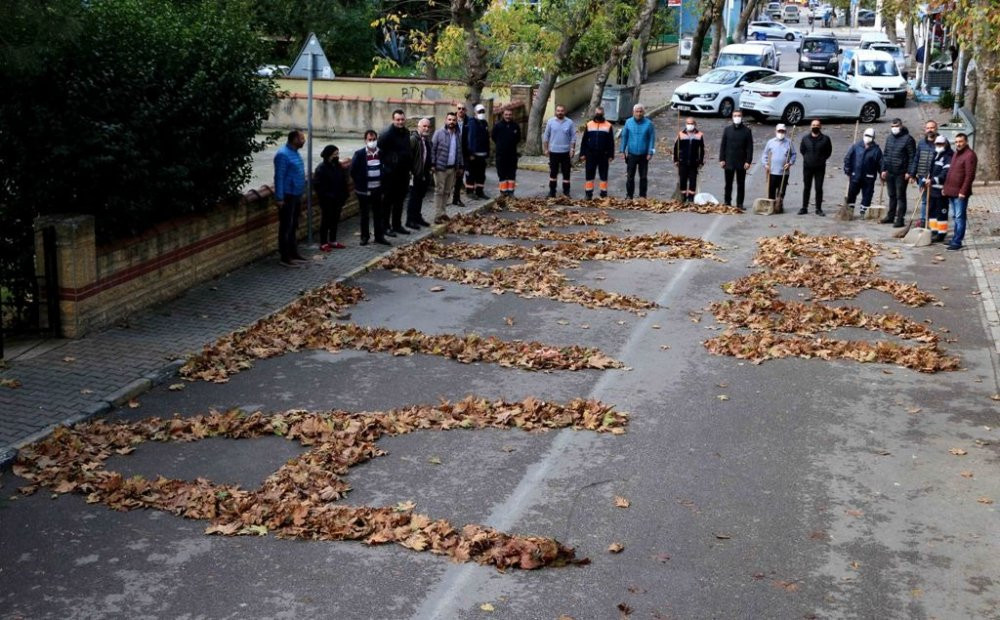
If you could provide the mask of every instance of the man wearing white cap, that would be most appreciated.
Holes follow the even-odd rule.
[[[468,183],[472,188],[476,197],[483,199],[488,198],[484,191],[485,185],[486,166],[490,151],[490,138],[485,105],[478,103],[475,107],[475,117],[469,120],[466,130],[463,135],[464,141],[463,148],[469,159]]]
[[[847,204],[853,206],[860,192],[862,198],[860,214],[864,215],[871,204],[874,192],[875,181],[881,171],[882,165],[882,152],[879,146],[874,142],[875,134],[874,129],[869,127],[864,132],[862,140],[851,146],[844,159],[843,171],[850,179],[847,200]]]
[[[770,175],[768,186],[768,198],[773,200],[779,198],[783,199],[785,180],[790,168],[796,161],[797,154],[793,145],[786,135],[787,131],[785,123],[778,123],[775,130],[776,136],[766,143],[762,156],[766,173]]]

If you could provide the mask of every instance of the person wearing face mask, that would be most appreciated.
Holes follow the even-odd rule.
[[[521,129],[519,124],[514,121],[513,108],[504,108],[500,121],[494,124],[491,137],[496,148],[495,159],[500,193],[504,196],[512,197],[516,189],[516,181],[518,150],[521,140]]]
[[[299,151],[305,143],[305,138],[302,132],[294,130],[288,134],[287,143],[276,152],[274,159],[274,194],[279,213],[278,245],[281,266],[294,267],[306,261],[297,250],[297,232],[299,215],[301,210],[301,197],[305,190],[305,168]]]
[[[874,142],[875,132],[873,128],[866,128],[862,140],[852,145],[845,156],[843,164],[843,171],[850,179],[846,204],[851,205],[852,210],[859,193],[862,198],[860,213],[864,216],[873,199],[875,182],[882,168],[882,152],[879,146]]]
[[[968,200],[972,193],[972,185],[975,179],[978,162],[977,154],[968,146],[968,136],[964,133],[958,133],[955,137],[955,151],[952,157],[950,168],[941,193],[949,199],[949,205],[954,221],[954,232],[951,242],[946,246],[948,250],[961,250],[965,234]]]
[[[924,181],[924,192],[928,195],[927,228],[932,231],[932,242],[943,242],[946,236],[948,225],[948,201],[942,192],[951,164],[953,152],[945,136],[937,136],[934,145],[935,155]]]
[[[463,151],[467,156],[468,163],[467,180],[467,189],[471,184],[472,196],[482,199],[489,198],[484,192],[487,161],[490,153],[490,138],[485,105],[477,104],[475,108],[475,118],[469,120],[464,136]]]
[[[343,206],[346,202],[348,191],[345,174],[339,160],[339,149],[334,145],[327,145],[321,153],[322,161],[314,172],[314,184],[321,208],[321,221],[319,229],[320,251],[329,252],[335,249],[343,249],[345,246],[337,241],[337,230]]]
[[[410,137],[412,168],[412,184],[409,195],[406,212],[406,227],[417,230],[422,226],[431,226],[423,217],[421,212],[422,204],[432,179],[431,142],[431,120],[427,117],[419,119],[416,131],[412,132]]]
[[[383,166],[383,199],[388,217],[385,223],[386,227],[385,236],[396,237],[397,233],[407,235],[410,231],[403,226],[402,220],[403,208],[410,181],[410,175],[412,167],[412,157],[410,145],[410,133],[407,129],[405,112],[401,109],[395,109],[392,114],[392,122],[378,138],[378,146]]]
[[[637,170],[639,177],[639,198],[646,198],[648,165],[655,150],[655,127],[651,121],[645,117],[645,109],[642,103],[638,103],[633,106],[633,116],[626,121],[620,137],[621,149],[626,165],[626,193],[628,200],[633,198],[635,187],[635,177]]]
[[[351,164],[351,175],[359,205],[361,242],[362,246],[368,245],[370,239],[369,224],[369,216],[373,219],[374,238],[376,243],[383,245],[392,245],[385,238],[385,232],[388,227],[386,212],[383,201],[383,165],[381,159],[381,153],[378,147],[378,134],[370,129],[365,132],[365,146],[354,153]]]
[[[597,106],[593,118],[587,124],[581,142],[581,156],[585,163],[585,195],[588,200],[593,198],[595,176],[599,176],[599,194],[601,198],[607,197],[609,164],[614,159],[615,149],[613,128],[611,124],[605,120],[603,107]]]
[[[893,223],[893,227],[902,228],[905,224],[904,219],[906,211],[906,191],[909,178],[909,170],[914,159],[916,145],[914,140],[899,118],[894,118],[891,125],[891,132],[885,143],[881,175],[882,180],[887,183],[889,200],[887,213],[879,222],[883,224]]]
[[[790,174],[790,168],[795,164],[797,156],[794,146],[787,136],[787,129],[784,124],[780,123],[776,125],[775,136],[766,143],[762,156],[766,173],[770,175],[768,186],[768,199],[783,201],[787,175]]]
[[[752,164],[753,148],[753,140],[751,130],[743,124],[743,119],[741,110],[735,110],[732,115],[732,123],[724,129],[720,146],[720,165],[724,170],[725,179],[724,204],[732,205],[732,193],[734,177],[737,185],[736,207],[741,211],[745,211],[744,201],[745,197],[745,182],[746,172]]]
[[[571,163],[575,150],[575,127],[571,119],[566,117],[564,105],[557,105],[555,109],[555,117],[548,120],[543,135],[543,152],[549,157],[549,197],[554,198],[556,194],[557,181],[560,173],[562,174],[562,192],[564,196],[570,196],[570,175]]]
[[[815,184],[816,209],[815,213],[819,216],[825,215],[822,209],[823,191],[826,163],[832,154],[832,141],[827,135],[823,133],[821,123],[817,118],[811,122],[811,132],[802,138],[799,149],[802,156],[803,166],[803,178],[804,186],[802,206],[797,214],[802,215],[807,214],[811,190]]]
[[[705,149],[703,133],[699,131],[694,118],[688,117],[685,122],[685,128],[679,132],[673,146],[673,163],[677,167],[679,179],[678,187],[682,203],[692,201],[696,193],[698,171],[704,164]]]
[[[915,155],[911,162],[909,172],[911,180],[915,181],[919,188],[926,188],[925,182],[935,157],[935,143],[938,136],[937,132],[938,126],[935,121],[931,120],[925,123],[924,138],[917,143]],[[919,195],[920,205],[920,226],[922,226],[927,216],[926,209],[928,198],[925,190]]]

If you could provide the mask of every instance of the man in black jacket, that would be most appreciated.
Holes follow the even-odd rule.
[[[736,205],[741,211],[745,210],[744,204],[746,171],[750,168],[753,158],[753,140],[751,130],[743,124],[742,112],[738,109],[732,113],[733,123],[724,129],[720,147],[720,167],[724,168],[725,181],[724,204],[731,205],[733,178],[737,183],[737,200]]]
[[[409,183],[412,166],[412,154],[410,142],[410,134],[405,125],[406,118],[404,110],[398,109],[392,112],[392,123],[377,139],[383,167],[383,182],[385,206],[390,218],[385,232],[386,236],[395,237],[399,234],[409,234],[409,230],[403,227],[402,218],[403,207]]]
[[[807,214],[811,190],[815,183],[816,209],[815,214],[822,217],[826,214],[822,211],[823,190],[826,162],[832,154],[832,140],[822,132],[821,122],[817,119],[811,121],[811,132],[802,138],[800,148],[803,164],[804,185],[802,207],[797,214],[802,215]]]
[[[421,212],[423,200],[430,185],[432,177],[431,140],[431,120],[425,117],[418,121],[417,130],[410,135],[412,170],[412,185],[407,205],[406,222],[406,227],[417,230],[422,226],[430,227],[430,223],[423,218]]]
[[[904,220],[906,209],[906,190],[910,178],[909,171],[916,152],[916,144],[913,138],[902,124],[901,118],[894,118],[891,125],[891,134],[887,137],[883,153],[881,180],[887,183],[889,200],[887,213],[880,223],[884,224],[893,223],[893,227],[900,228],[905,225]]]
[[[456,126],[460,143],[464,145],[465,133],[468,127],[469,119],[467,112],[467,103],[461,102],[456,105]],[[463,177],[456,179],[451,204],[455,206],[464,207],[465,203],[461,199],[461,191],[464,184],[469,194],[473,193],[472,192],[471,186],[468,182],[467,177]],[[468,158],[464,157],[461,168],[468,171]],[[463,149],[463,156],[466,155]]]
[[[520,125],[513,120],[513,109],[505,108],[502,113],[502,120],[494,124],[492,132],[492,140],[495,145],[495,162],[498,178],[500,194],[504,196],[513,196],[516,189],[516,178],[518,154],[517,150],[521,140],[521,132]]]

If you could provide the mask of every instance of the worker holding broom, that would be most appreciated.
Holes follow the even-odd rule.
[[[785,124],[778,123],[775,130],[776,135],[766,143],[762,156],[766,172],[769,176],[767,180],[767,188],[768,198],[774,200],[778,203],[783,202],[783,196],[790,168],[796,161],[797,154],[794,146],[786,134],[787,130]]]
[[[883,158],[881,149],[875,142],[875,130],[870,127],[864,130],[862,141],[853,144],[845,156],[843,164],[843,171],[849,178],[849,187],[847,195],[847,205],[851,211],[859,194],[861,194],[861,201],[860,216],[864,216],[871,204],[874,193],[875,182],[881,171]]]

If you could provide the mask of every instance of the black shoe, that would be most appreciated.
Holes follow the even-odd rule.
[[[895,219],[894,215],[887,215],[878,221],[881,224],[888,224],[892,223],[896,220]]]
[[[815,215],[819,216],[824,217],[826,216],[825,212],[822,211],[822,209],[817,209],[815,213]]]
[[[804,215],[808,214],[808,210],[805,208],[801,208],[798,212],[797,214],[800,215]]]
[[[380,238],[382,239],[375,239],[375,243],[378,244],[387,246],[391,246],[393,244],[384,238]]]
[[[633,195],[629,194],[627,194],[626,197],[627,200],[633,200]]]
[[[384,236],[391,237],[397,237],[397,234],[392,229],[388,229],[384,232]]]
[[[369,245],[369,239],[365,238],[363,238],[360,242],[359,246],[365,246]]]
[[[565,191],[561,194],[565,197],[569,198],[570,196],[570,192],[566,191]]]
[[[903,219],[895,219],[894,223],[893,224],[893,228],[902,228],[906,225]]]
[[[593,192],[586,192],[585,195],[585,199],[588,200],[592,200],[593,198]]]
[[[555,190],[550,190],[548,194],[548,198],[554,198],[556,197],[556,193]]]
[[[432,224],[422,218],[418,220],[419,224],[424,227],[430,227]]]
[[[393,232],[400,234],[409,235],[410,233],[411,232],[402,226],[398,226],[400,227],[395,227],[393,228]]]
[[[409,221],[405,223],[406,228],[414,230],[419,230],[421,227],[421,225],[414,222],[409,222]]]
[[[961,245],[948,244],[946,247],[947,250],[952,251],[957,251],[962,249]]]
[[[484,199],[485,200],[490,198],[491,197],[484,192],[480,191],[481,192],[476,192],[476,197],[480,199]]]
[[[466,207],[466,205],[463,201],[459,199],[459,200],[451,202],[451,206]]]
[[[600,194],[600,198],[607,198],[608,196],[607,192],[605,191],[601,191]]]

